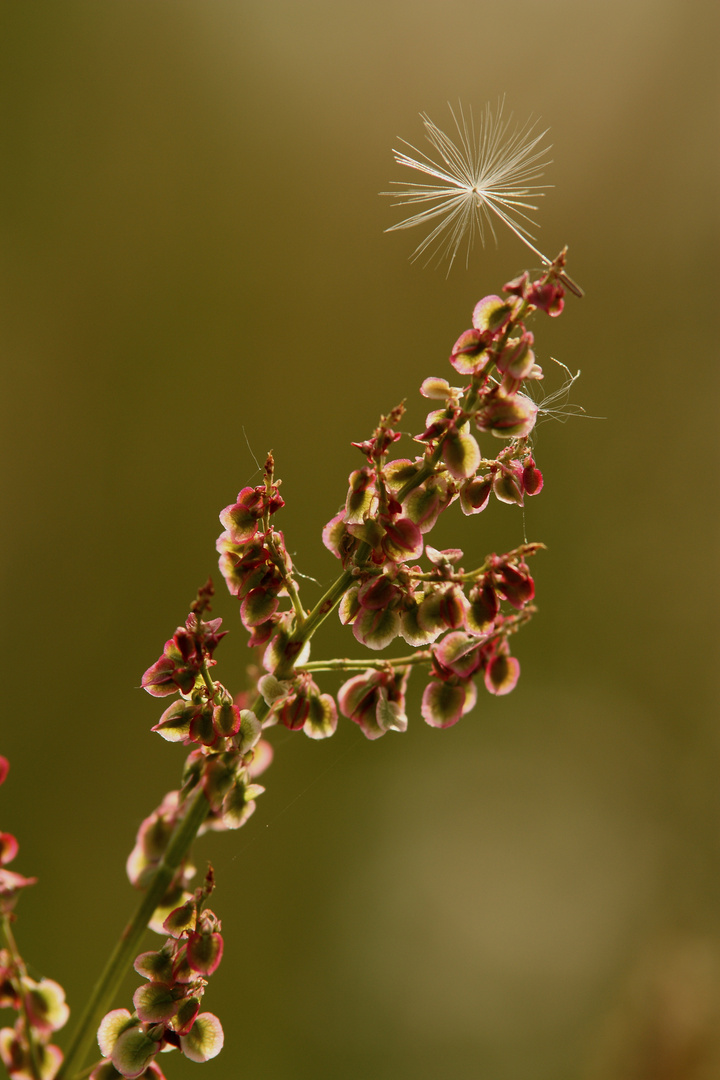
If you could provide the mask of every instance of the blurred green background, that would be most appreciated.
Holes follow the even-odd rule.
[[[338,567],[319,539],[360,459],[348,442],[366,437],[380,413],[408,397],[408,429],[418,429],[425,411],[416,389],[426,375],[448,375],[446,356],[478,299],[524,268],[529,256],[510,233],[450,273],[407,261],[421,233],[382,234],[400,214],[376,194],[402,175],[390,157],[398,136],[421,143],[420,110],[445,126],[448,100],[479,108],[502,95],[518,119],[539,115],[554,143],[538,242],[549,255],[570,244],[570,269],[588,295],[534,326],[551,390],[560,383],[549,356],[583,372],[572,394],[591,417],[540,426],[535,446],[547,487],[524,511],[504,506],[468,522],[458,513],[438,541],[464,547],[468,562],[531,537],[549,546],[534,562],[540,613],[513,645],[524,669],[516,693],[497,701],[482,692],[475,712],[444,733],[422,723],[416,679],[407,734],[369,743],[349,721],[325,744],[275,730],[276,758],[256,814],[244,830],[198,844],[198,864],[211,856],[219,882],[213,905],[225,924],[226,956],[204,999],[225,1025],[226,1049],[201,1075],[286,1080],[699,1080],[720,1076],[720,749],[717,695],[717,384],[718,8],[712,0],[608,0],[602,3],[369,0],[25,2],[1,4],[2,159],[3,621],[4,699],[1,747],[13,766],[1,796],[2,827],[19,835],[18,870],[41,878],[19,904],[18,938],[31,965],[64,985],[77,1010],[135,901],[123,870],[139,822],[177,782],[184,752],[149,733],[161,708],[137,686],[214,565],[219,510],[257,476],[255,461],[273,447],[287,505],[279,520],[299,569],[327,586]],[[235,604],[220,591],[215,609],[233,632],[218,651],[218,678],[239,689],[247,651]],[[318,637],[313,656],[359,654],[353,637],[334,623]],[[176,1056],[162,1060],[171,1080],[201,1074]]]

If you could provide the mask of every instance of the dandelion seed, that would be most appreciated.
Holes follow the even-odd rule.
[[[576,403],[569,400],[571,390],[581,374],[579,369],[574,375],[565,364],[553,357],[549,358],[565,372],[565,377],[559,388],[549,393],[544,393],[543,384],[539,381],[527,384],[527,390],[532,392],[532,397],[538,409],[538,416],[536,427],[545,419],[552,419],[564,424],[570,417],[583,417],[593,419],[603,419],[599,417],[593,417],[588,415],[583,407]]]
[[[535,247],[530,229],[538,227],[528,212],[538,210],[535,201],[549,185],[535,184],[551,160],[547,157],[550,147],[540,145],[548,130],[536,133],[536,123],[530,120],[523,126],[513,125],[513,116],[503,117],[504,100],[500,100],[495,111],[487,104],[476,127],[472,111],[467,116],[460,104],[457,112],[449,106],[459,136],[455,142],[425,114],[421,114],[426,136],[442,163],[401,139],[416,156],[393,149],[396,162],[432,177],[437,183],[392,182],[398,190],[381,193],[396,198],[396,205],[423,205],[422,209],[385,231],[392,231],[430,224],[431,230],[410,257],[414,260],[427,253],[429,263],[436,254],[439,262],[449,256],[449,272],[464,241],[467,245],[465,265],[477,238],[484,247],[488,231],[497,244],[494,219],[500,220],[549,267],[553,262]]]

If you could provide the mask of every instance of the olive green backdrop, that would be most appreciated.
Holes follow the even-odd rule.
[[[540,614],[515,642],[523,676],[513,696],[480,703],[455,729],[434,732],[421,721],[417,679],[407,733],[368,743],[349,721],[327,744],[275,731],[276,757],[255,816],[243,831],[203,841],[196,857],[214,861],[227,954],[204,1000],[225,1024],[226,1050],[204,1068],[173,1057],[162,1060],[170,1078],[258,1076],[264,1080],[702,1080],[720,1075],[720,812],[716,633],[718,124],[717,7],[709,0],[631,0],[490,4],[482,0],[255,0],[48,2],[2,3],[3,699],[0,748],[13,765],[0,799],[2,826],[21,840],[15,868],[41,879],[20,901],[17,936],[32,966],[63,983],[76,1010],[135,902],[122,868],[140,821],[177,782],[184,752],[149,733],[162,708],[137,687],[214,564],[219,510],[258,477],[254,460],[273,447],[287,505],[279,520],[300,570],[327,585],[338,567],[319,539],[360,456],[349,446],[404,396],[414,430],[425,413],[416,389],[427,374],[447,375],[446,356],[477,300],[526,266],[528,254],[510,233],[450,274],[407,261],[420,233],[382,234],[399,216],[377,193],[401,175],[390,157],[398,136],[421,141],[420,110],[445,125],[448,101],[481,106],[503,94],[515,117],[540,116],[554,143],[539,243],[551,255],[568,242],[571,271],[588,293],[557,320],[536,321],[539,355],[583,370],[573,395],[591,417],[540,426],[535,447],[547,487],[524,511],[527,536],[549,544],[534,564]],[[439,539],[476,557],[523,540],[522,512],[506,506],[468,522],[458,512]],[[240,686],[246,639],[233,603],[220,592],[215,611],[233,632],[218,651],[220,679]],[[318,637],[313,656],[358,654],[356,641],[334,623]]]

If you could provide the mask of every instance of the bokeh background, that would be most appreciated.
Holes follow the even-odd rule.
[[[477,557],[533,537],[549,547],[534,563],[540,613],[514,644],[524,672],[514,695],[480,703],[457,727],[440,733],[421,722],[416,679],[409,732],[369,743],[349,721],[325,744],[275,730],[276,758],[255,816],[242,832],[203,840],[196,857],[214,861],[227,955],[204,1000],[224,1022],[227,1047],[202,1076],[300,1080],[703,1080],[720,1075],[720,750],[717,684],[717,504],[718,10],[713,0],[628,0],[495,4],[480,0],[261,0],[2,3],[0,80],[2,85],[3,706],[1,747],[13,766],[1,795],[2,825],[21,839],[16,868],[41,880],[20,902],[17,936],[33,968],[62,982],[77,1010],[135,901],[122,869],[139,822],[177,782],[184,752],[149,733],[160,709],[137,685],[214,565],[219,510],[258,477],[255,461],[273,448],[287,504],[280,522],[300,570],[327,586],[338,566],[318,539],[360,458],[348,442],[366,437],[380,414],[407,396],[409,430],[422,423],[421,379],[449,373],[445,357],[478,299],[524,268],[529,256],[511,234],[451,272],[408,262],[419,233],[382,234],[400,213],[376,195],[401,174],[390,157],[398,135],[419,144],[421,109],[444,126],[450,100],[479,108],[505,94],[507,110],[550,126],[554,146],[538,239],[550,255],[568,242],[571,270],[588,295],[535,327],[551,391],[562,383],[550,356],[583,373],[572,394],[589,416],[540,426],[535,446],[547,487],[524,511],[504,506],[468,523],[458,512],[440,539]],[[218,651],[218,676],[235,689],[242,684],[246,637],[231,601],[220,590],[215,609],[233,632]],[[358,654],[353,637],[334,624],[318,636],[314,656]],[[198,1077],[198,1066],[176,1058],[164,1060],[170,1078]],[[320,593],[305,581],[306,603]]]

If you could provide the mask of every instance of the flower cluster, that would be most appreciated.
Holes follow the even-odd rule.
[[[423,694],[422,715],[431,726],[448,727],[475,706],[478,675],[491,694],[507,694],[517,682],[519,665],[509,652],[508,637],[533,614],[534,585],[526,560],[542,546],[528,543],[504,555],[489,555],[479,567],[465,571],[460,549],[439,551],[425,542],[442,513],[457,501],[466,517],[482,513],[492,497],[502,503],[520,505],[543,489],[543,477],[535,462],[529,439],[539,411],[525,385],[543,377],[526,320],[536,311],[559,316],[564,305],[563,275],[564,252],[541,278],[532,282],[527,273],[505,285],[503,297],[490,294],[475,304],[471,327],[458,337],[448,360],[465,385],[453,386],[446,378],[434,376],[423,381],[420,394],[439,405],[427,415],[425,429],[414,438],[424,449],[416,458],[390,458],[391,449],[399,439],[403,405],[383,417],[370,439],[355,444],[366,463],[351,473],[344,507],[323,529],[323,543],[341,561],[348,578],[326,609],[337,605],[340,618],[367,649],[382,650],[399,637],[418,651],[406,665],[396,661],[370,666],[347,681],[338,694],[339,711],[357,723],[369,738],[406,727],[405,694],[410,666],[427,662],[432,676]],[[308,668],[310,636],[282,533],[274,528],[270,518],[282,505],[269,456],[263,486],[243,489],[220,516],[225,529],[217,541],[221,570],[230,592],[239,598],[241,618],[251,634],[249,645],[264,647],[259,687],[267,712],[265,726],[276,721],[318,739],[334,733],[338,710],[331,695],[321,693]],[[473,430],[504,442],[491,456],[484,456]],[[293,606],[281,612],[280,597],[289,597]],[[429,569],[416,562],[425,556]],[[167,720],[174,722],[183,706]]]
[[[369,439],[355,443],[365,462],[351,473],[344,506],[323,529],[323,543],[341,563],[341,573],[311,610],[304,609],[283,534],[275,527],[274,516],[283,506],[271,453],[266,459],[263,484],[243,488],[219,516],[224,530],[217,541],[220,569],[259,657],[249,671],[255,691],[234,696],[212,674],[215,651],[223,636],[220,619],[205,619],[214,590],[210,581],[199,592],[184,625],[177,628],[141,681],[152,697],[174,697],[151,730],[189,749],[181,782],[142,823],[126,867],[132,885],[152,892],[138,922],[140,933],[154,904],[150,928],[167,936],[162,949],[137,956],[134,969],[148,981],[134,993],[134,1013],[118,1008],[106,1014],[97,1035],[103,1058],[90,1080],[112,1080],[117,1077],[163,1079],[155,1057],[162,1050],[177,1048],[195,1062],[215,1057],[223,1043],[222,1027],[212,1014],[198,1012],[207,979],[223,955],[219,920],[203,906],[214,884],[211,870],[202,888],[189,892],[195,870],[188,858],[193,837],[209,829],[237,829],[248,819],[263,788],[254,782],[273,757],[262,732],[276,723],[319,740],[335,733],[339,714],[355,722],[370,740],[408,727],[406,691],[414,667],[428,672],[420,709],[425,722],[436,728],[450,727],[475,706],[478,681],[494,696],[512,691],[520,671],[508,639],[532,616],[535,587],[527,562],[543,545],[527,542],[504,554],[490,554],[468,570],[460,548],[436,549],[427,540],[440,517],[456,502],[466,517],[479,515],[491,501],[520,506],[544,487],[529,441],[539,412],[527,387],[543,377],[527,320],[537,310],[555,317],[563,309],[564,252],[537,281],[525,274],[504,286],[504,296],[486,295],[474,308],[471,327],[458,337],[448,358],[461,386],[437,375],[424,379],[419,392],[434,404],[414,442],[422,449],[413,457],[392,457],[405,410],[402,404],[383,417]],[[414,652],[401,658],[310,661],[310,641],[316,629],[334,609],[360,645],[377,653],[400,637]],[[348,673],[336,697],[320,689],[314,675],[327,670]],[[478,437],[495,450],[482,453]]]
[[[159,697],[168,696],[179,691],[185,693],[190,692],[204,672],[216,663],[212,656],[217,645],[225,634],[218,631],[223,620],[219,619],[203,622],[195,612],[191,610],[184,627],[178,627],[172,637],[166,642],[161,657],[142,676],[142,686],[151,695]]]
[[[92,1072],[90,1080],[115,1080],[119,1077],[165,1080],[155,1058],[159,1052],[176,1048],[192,1061],[203,1062],[215,1057],[222,1049],[224,1038],[221,1022],[211,1013],[199,1011],[208,978],[218,967],[223,951],[220,920],[204,905],[214,886],[211,867],[203,885],[180,906],[171,911],[163,923],[163,930],[168,936],[160,950],[141,953],[134,961],[135,971],[146,980],[133,995],[134,1013],[122,1008],[113,1010],[104,1017],[98,1032],[98,1040],[103,1059]]]
[[[291,680],[279,680],[270,675],[265,675],[258,680],[258,688],[264,700],[272,709],[272,722],[279,722],[291,730],[303,730],[310,738],[319,739],[325,738],[333,734],[337,726],[337,710],[333,696],[322,693],[308,672],[300,672]]]
[[[224,529],[216,544],[220,557],[220,568],[231,593],[241,599],[240,613],[243,624],[252,634],[248,645],[252,647],[266,644],[277,627],[286,621],[279,611],[280,599],[288,595],[292,585],[292,561],[286,549],[282,532],[270,527],[270,516],[285,505],[273,476],[274,462],[271,453],[265,463],[266,484],[254,488],[246,487],[239,492],[236,503],[227,506],[219,516]]]
[[[222,684],[211,679],[209,672],[216,662],[211,656],[224,633],[219,631],[221,619],[204,621],[201,616],[209,609],[213,588],[209,581],[199,592],[186,621],[166,643],[162,655],[143,675],[142,685],[152,696],[178,695],[152,728],[165,740],[191,748],[184,767],[182,789],[168,792],[158,807],[141,822],[126,868],[130,882],[142,890],[152,881],[174,835],[188,814],[190,792],[201,790],[207,803],[200,831],[238,829],[254,812],[257,797],[265,790],[253,780],[271,763],[272,749],[261,737],[262,725],[253,711],[244,707],[244,697],[234,700]],[[189,899],[188,887],[195,871],[186,854],[180,861],[149,925],[161,933],[166,912]]]
[[[344,684],[336,701],[317,687],[308,665],[312,618],[303,611],[282,532],[270,520],[282,505],[271,455],[265,465],[265,484],[241,490],[236,501],[220,514],[225,530],[217,540],[221,570],[230,592],[239,598],[241,619],[250,633],[249,646],[262,646],[265,675],[257,684],[265,707],[264,726],[277,722],[320,739],[336,730],[338,711],[357,723],[369,738],[406,727],[405,694],[410,666],[426,662],[432,675],[423,695],[422,715],[431,726],[448,727],[475,705],[477,676],[492,694],[508,693],[518,680],[519,664],[509,653],[508,637],[533,613],[534,584],[526,560],[542,546],[528,543],[504,555],[489,555],[480,566],[466,571],[460,564],[462,550],[438,551],[425,541],[440,517],[456,500],[465,516],[479,515],[492,499],[519,506],[542,490],[543,478],[529,445],[538,410],[525,385],[543,377],[526,320],[536,311],[558,316],[564,304],[564,252],[541,278],[532,282],[527,273],[504,286],[504,296],[486,295],[474,308],[471,327],[458,337],[448,360],[465,385],[454,386],[444,377],[425,378],[420,393],[438,405],[426,417],[425,429],[414,438],[424,449],[416,458],[390,458],[404,413],[402,404],[382,419],[369,439],[353,444],[364,456],[365,464],[351,473],[344,508],[324,527],[323,542],[342,564],[347,576],[337,594],[326,601],[318,622],[334,605],[361,645],[381,651],[399,637],[418,651],[405,666],[398,661],[370,666]],[[200,705],[194,700],[172,706],[156,729],[162,731],[189,723],[191,733],[204,729],[213,738],[211,719],[191,712]],[[491,456],[484,456],[473,430],[504,442]],[[279,608],[282,596],[291,601],[286,611]],[[424,556],[430,569],[416,562]]]
[[[499,502],[519,505],[542,490],[543,480],[528,443],[537,415],[537,406],[524,390],[525,383],[543,378],[526,320],[537,309],[556,316],[562,311],[564,290],[558,279],[565,261],[562,254],[549,272],[535,282],[526,274],[504,286],[505,297],[487,295],[474,308],[471,328],[462,333],[452,348],[448,362],[466,381],[464,386],[454,387],[443,377],[429,377],[421,385],[422,396],[443,403],[427,415],[425,430],[415,437],[426,449],[421,456],[388,460],[390,447],[397,441],[402,408],[382,420],[372,439],[356,445],[367,457],[367,465],[351,474],[345,506],[327,525],[322,536],[327,547],[353,572],[353,582],[341,600],[339,614],[361,644],[378,651],[399,637],[415,648],[430,647],[420,657],[430,660],[432,677],[423,694],[422,715],[431,726],[448,727],[476,704],[475,676],[480,675],[491,694],[507,694],[517,682],[520,664],[509,655],[508,637],[533,613],[534,584],[525,560],[542,546],[529,543],[503,556],[490,555],[479,568],[467,572],[458,564],[464,553],[457,549],[438,551],[424,541],[442,513],[457,500],[464,515],[477,515],[494,496]],[[388,730],[404,730],[404,680],[391,670],[368,670],[348,681],[339,693],[340,712],[357,722],[372,739]],[[491,458],[483,455],[472,428],[506,442]],[[413,563],[424,553],[431,570]]]
[[[165,645],[162,656],[143,674],[142,685],[152,696],[179,695],[163,713],[152,729],[168,741],[193,747],[185,765],[183,792],[169,792],[159,807],[141,825],[135,846],[128,861],[128,873],[133,884],[141,887],[152,873],[183,813],[184,795],[198,785],[202,786],[210,809],[210,827],[235,829],[245,822],[254,808],[254,798],[264,790],[250,780],[268,765],[271,754],[269,745],[261,741],[262,725],[252,710],[243,707],[244,697],[235,700],[224,686],[210,677],[210,668],[216,664],[212,653],[226,632],[220,632],[221,618],[205,621],[201,617],[209,608],[214,588],[209,581],[198,593],[184,627],[179,627]]]
[[[241,694],[235,701],[221,683],[212,680],[209,670],[217,664],[212,655],[223,635],[220,619],[204,620],[214,590],[210,581],[199,591],[185,623],[166,643],[161,656],[143,675],[142,685],[153,697],[177,696],[152,729],[167,741],[189,747],[180,789],[168,792],[158,807],[142,821],[125,869],[135,888],[148,889],[158,880],[161,869],[170,867],[148,926],[169,937],[160,950],[139,955],[134,969],[149,981],[134,994],[135,1012],[117,1008],[105,1016],[96,1035],[104,1059],[94,1069],[91,1080],[111,1080],[118,1077],[164,1080],[155,1058],[160,1051],[177,1047],[192,1061],[205,1061],[219,1054],[224,1039],[220,1022],[211,1013],[198,1013],[207,978],[220,963],[223,945],[218,918],[202,906],[215,885],[211,869],[202,887],[191,893],[188,888],[196,870],[189,859],[189,845],[195,835],[210,830],[238,829],[250,816],[263,789],[253,781],[273,759],[270,745],[261,739],[262,725]],[[199,798],[200,811],[177,858],[169,862],[169,849],[194,812],[192,795]],[[249,498],[243,503],[248,513],[253,501]],[[247,525],[248,539],[252,541],[252,528]]]
[[[65,1024],[70,1013],[62,986],[46,977],[37,981],[29,976],[17,949],[11,928],[12,912],[20,891],[37,881],[4,868],[18,853],[18,842],[11,833],[0,833],[0,915],[8,948],[0,949],[0,1008],[11,1008],[18,1014],[14,1027],[0,1028],[0,1058],[12,1080],[53,1080],[63,1060],[62,1051],[49,1040]],[[9,767],[7,759],[0,755],[0,785],[5,780]]]

